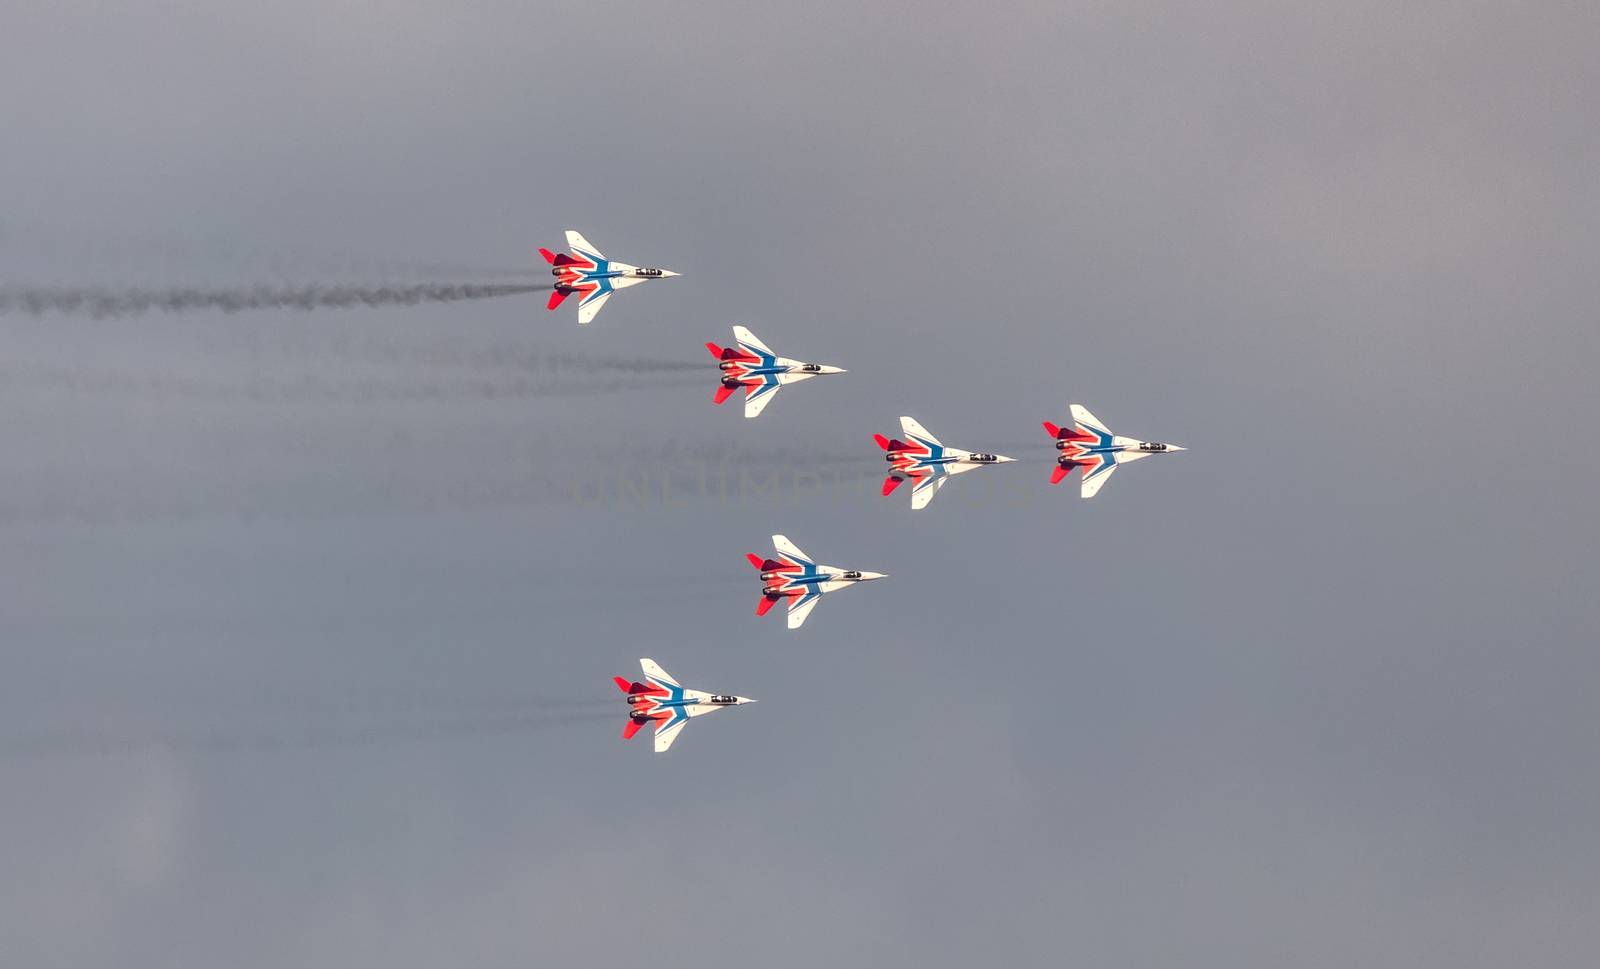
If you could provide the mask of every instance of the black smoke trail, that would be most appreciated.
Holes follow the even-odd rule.
[[[122,755],[157,750],[196,754],[309,751],[352,746],[383,747],[525,733],[581,724],[623,719],[620,710],[536,712],[443,720],[415,720],[303,726],[293,728],[252,730],[226,727],[157,732],[87,728],[0,737],[0,758],[47,758]]]
[[[229,313],[262,309],[288,309],[304,311],[327,308],[400,306],[467,301],[528,294],[550,289],[550,285],[508,284],[429,284],[367,286],[320,284],[292,287],[260,287],[217,289],[182,288],[170,289],[31,288],[0,287],[0,315],[17,314],[40,316],[51,314],[79,314],[99,318],[120,318],[155,313],[176,313],[211,310]]]
[[[178,400],[268,402],[382,403],[523,400],[604,394],[669,387],[662,374],[652,372],[632,382],[601,384],[576,375],[563,379],[554,374],[542,377],[512,374],[426,378],[335,376],[313,374],[253,376],[227,380],[171,373],[115,371],[56,366],[0,366],[0,393],[26,387],[62,392],[117,395],[156,400]]]
[[[400,342],[386,335],[335,336],[325,335],[297,335],[256,331],[249,333],[228,333],[225,344],[220,338],[206,346],[209,353],[241,356],[253,362],[273,363],[282,359],[408,367],[486,371],[517,371],[540,374],[625,375],[680,374],[714,382],[717,375],[713,362],[546,351],[509,343],[466,346],[458,340],[417,343]]]

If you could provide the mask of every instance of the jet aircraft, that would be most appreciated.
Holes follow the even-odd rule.
[[[578,321],[582,325],[591,322],[613,292],[648,280],[679,276],[676,272],[657,268],[637,267],[607,259],[579,233],[573,230],[565,230],[570,254],[557,254],[543,248],[538,251],[552,267],[551,272],[556,279],[547,309],[554,310],[571,294],[580,293]]]
[[[751,553],[746,557],[760,573],[764,586],[756,611],[757,616],[765,615],[779,599],[788,598],[787,625],[789,629],[799,629],[823,594],[887,576],[881,573],[850,570],[816,564],[783,535],[773,535],[776,558],[767,558]]]
[[[988,453],[967,451],[946,446],[908,415],[899,418],[906,440],[891,440],[879,434],[874,434],[874,441],[886,452],[885,459],[891,466],[882,488],[882,494],[888,495],[908,477],[913,483],[911,495],[912,509],[917,510],[925,508],[950,476],[972,470],[981,466],[1012,462],[1014,458]]]
[[[737,343],[735,347],[723,348],[709,341],[705,346],[718,361],[722,376],[713,401],[720,405],[742,386],[745,393],[744,417],[753,418],[760,414],[782,385],[796,382],[820,375],[845,373],[842,368],[804,362],[778,357],[747,328],[736,325],[732,327]]]
[[[685,689],[652,659],[642,657],[640,661],[645,682],[631,682],[622,676],[614,677],[614,681],[627,697],[629,722],[624,726],[623,739],[631,738],[646,723],[655,722],[654,750],[663,753],[671,746],[689,719],[725,708],[756,702],[746,697],[708,694],[704,692]]]
[[[1043,425],[1047,432],[1057,439],[1056,447],[1061,453],[1058,458],[1058,466],[1052,471],[1051,484],[1059,484],[1076,466],[1083,469],[1080,490],[1081,496],[1086,499],[1095,495],[1120,465],[1133,462],[1149,455],[1187,450],[1180,446],[1113,435],[1101,421],[1080,404],[1071,404],[1071,412],[1077,425],[1075,429],[1062,428],[1046,420]]]

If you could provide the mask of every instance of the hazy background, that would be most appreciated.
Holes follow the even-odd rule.
[[[615,258],[685,273],[617,296],[589,328],[536,295],[448,305],[323,312],[0,318],[0,951],[13,966],[964,966],[1436,967],[1593,966],[1600,941],[1596,475],[1599,12],[1585,3],[1001,4],[65,3],[13,0],[0,15],[0,284],[144,286],[512,280],[574,226]],[[644,654],[694,685],[763,702],[695,724],[667,756],[624,742],[614,686]],[[890,572],[889,580],[826,600],[799,633],[753,616],[758,582],[743,558],[779,530],[825,562]],[[875,493],[882,462],[869,437],[906,412],[951,443],[1024,459],[951,483],[925,513]],[[1091,503],[1050,484],[1044,419],[1062,422],[1081,400],[1119,431],[1193,449],[1124,471]],[[715,373],[701,345],[744,322],[782,353],[851,371],[786,390],[757,422],[710,404]]]

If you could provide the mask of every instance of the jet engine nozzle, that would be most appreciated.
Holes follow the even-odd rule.
[[[774,571],[768,571],[762,573],[760,577],[765,582],[770,582],[782,578],[782,574]]]
[[[770,588],[762,590],[765,598],[773,600],[784,598],[784,593],[777,589]]]
[[[732,370],[737,368],[738,364],[732,361],[723,361],[719,363],[719,369],[726,371]]]
[[[1055,448],[1058,450],[1066,450],[1069,446],[1070,442],[1063,440],[1058,440],[1055,444]]]
[[[731,389],[741,386],[740,380],[732,377],[725,377],[720,381],[722,386]]]

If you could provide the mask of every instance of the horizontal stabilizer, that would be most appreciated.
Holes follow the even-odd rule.
[[[714,358],[719,360],[723,359],[725,353],[724,349],[712,342],[708,342],[704,345]]]
[[[1052,472],[1051,479],[1051,484],[1058,484],[1071,473],[1072,466],[1057,465]]]
[[[756,570],[765,572],[767,560],[762,556],[752,553],[747,553],[747,559]]]
[[[763,595],[759,601],[756,610],[756,616],[763,616],[769,611],[778,600]]]
[[[889,439],[880,434],[874,434],[873,437],[875,441],[882,450],[889,450],[891,443]]]
[[[546,248],[541,247],[537,250],[548,264],[555,264],[556,255]]]
[[[643,727],[643,722],[630,719],[625,725],[622,735],[623,739],[630,739]]]
[[[881,494],[887,496],[895,490],[904,479],[894,476],[888,476],[883,483]]]
[[[554,310],[562,303],[569,293],[563,290],[555,290],[551,295],[547,303],[547,309]]]
[[[632,684],[628,679],[618,676],[613,678],[615,683],[622,692],[626,693],[630,693]]]
[[[714,396],[714,403],[719,405],[725,402],[738,388],[719,384]]]
[[[1043,427],[1052,438],[1057,438],[1061,437],[1061,428],[1057,425],[1049,421],[1043,421]]]

